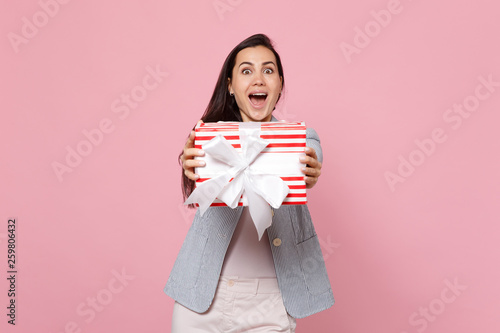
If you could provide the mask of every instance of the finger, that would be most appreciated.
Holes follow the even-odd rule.
[[[300,159],[301,163],[303,163],[311,167],[320,168],[321,168],[321,163],[316,159],[312,157],[308,156],[301,156]]]
[[[194,173],[193,171],[189,170],[185,170],[184,173],[189,179],[195,181],[199,179],[199,175]]]
[[[190,159],[191,159],[196,156],[204,156],[204,152],[202,149],[196,148],[186,148],[188,149],[184,149],[184,151],[183,155],[185,160]]]
[[[313,177],[305,177],[306,188],[309,189],[313,187],[317,183],[318,179],[319,178]]]
[[[321,170],[317,168],[305,167],[304,168],[303,166],[302,171],[306,176],[314,177],[318,178],[321,174]]]
[[[189,136],[186,142],[184,149],[189,148],[194,148],[195,132],[196,131],[191,131]]]
[[[310,156],[317,160],[317,155],[315,149],[311,147],[306,147],[305,150],[306,155]]]
[[[206,165],[205,161],[197,159],[188,159],[183,162],[183,167],[185,170],[190,169],[197,167],[203,167]]]

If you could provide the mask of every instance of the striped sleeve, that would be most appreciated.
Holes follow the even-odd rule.
[[[323,155],[319,137],[316,131],[312,128],[307,128],[306,131],[306,144],[307,146],[312,148],[316,151],[317,157],[319,162],[323,163]]]

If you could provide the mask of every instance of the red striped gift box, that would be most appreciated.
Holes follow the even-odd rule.
[[[304,122],[261,122],[260,137],[270,143],[259,155],[251,166],[263,170],[270,169],[269,173],[278,175],[290,189],[288,196],[283,201],[282,205],[293,205],[306,204],[307,200],[304,176],[300,169],[305,165],[299,162],[299,157],[304,155],[306,144],[306,127]],[[240,154],[242,150],[239,132],[239,122],[218,122],[216,123],[202,123],[197,125],[195,129],[195,147],[201,149],[204,143],[208,142],[220,133]],[[195,172],[200,175],[196,185],[221,174],[221,163],[211,157],[207,153],[202,157],[195,157],[206,162],[206,167],[195,168]],[[222,200],[216,199],[210,206],[227,206]],[[247,205],[244,193],[237,205],[241,206]],[[285,170],[282,175],[281,170]]]

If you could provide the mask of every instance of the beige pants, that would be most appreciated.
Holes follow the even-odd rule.
[[[287,314],[282,299],[276,278],[242,279],[221,276],[213,302],[208,311],[200,314],[188,309],[175,301],[172,320],[172,333],[222,332],[227,333],[260,332],[286,332],[291,333],[295,332],[296,324],[295,319]]]

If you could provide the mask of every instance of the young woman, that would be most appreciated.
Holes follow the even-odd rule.
[[[273,211],[273,221],[260,241],[247,208],[211,207],[202,216],[197,212],[176,260],[164,291],[175,300],[172,322],[172,332],[295,332],[296,318],[303,318],[333,306],[334,300],[318,239],[313,226],[307,205],[284,205]],[[222,68],[212,97],[200,121],[208,122],[225,121],[263,122],[278,121],[271,115],[281,96],[285,81],[281,61],[269,38],[261,33],[248,38],[236,46],[227,57]],[[308,166],[303,171],[307,188],[312,188],[316,183],[321,172],[322,152],[319,138],[314,130],[307,129],[305,154],[300,161]],[[183,194],[186,199],[194,189],[194,181],[199,178],[193,168],[205,166],[203,161],[193,157],[205,155],[202,150],[194,148],[194,131],[192,131],[180,157],[183,168]]]

